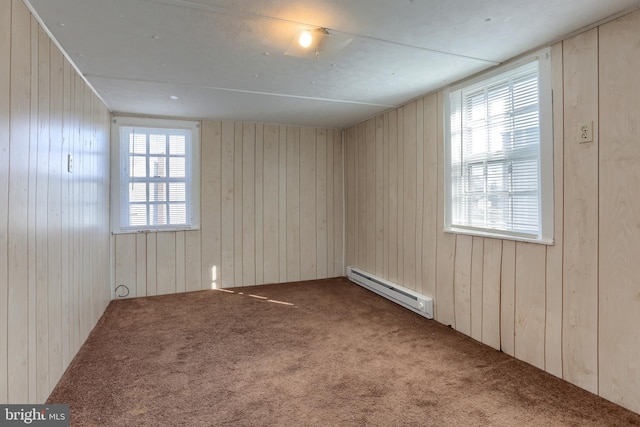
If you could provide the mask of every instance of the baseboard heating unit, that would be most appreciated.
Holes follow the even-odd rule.
[[[431,298],[425,296],[388,281],[375,276],[362,270],[352,267],[347,267],[347,276],[349,280],[396,303],[405,307],[429,319],[433,319],[433,302]]]

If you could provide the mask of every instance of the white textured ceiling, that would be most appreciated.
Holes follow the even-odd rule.
[[[640,6],[639,0],[228,0],[28,0],[32,8],[75,64],[114,112],[163,116],[233,120],[343,128],[525,52],[544,45],[608,17]],[[353,40],[336,55],[324,55],[311,59],[284,55],[299,30],[326,27],[332,40]]]

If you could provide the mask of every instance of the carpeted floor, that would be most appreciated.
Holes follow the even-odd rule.
[[[429,321],[341,278],[316,281],[113,301],[51,395],[47,403],[70,403],[72,425],[145,426],[403,426],[587,426],[640,425],[640,416],[494,350],[433,321]]]

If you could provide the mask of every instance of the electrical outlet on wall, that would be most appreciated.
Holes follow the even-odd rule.
[[[577,139],[579,143],[586,143],[593,142],[593,121],[580,124],[579,132]]]

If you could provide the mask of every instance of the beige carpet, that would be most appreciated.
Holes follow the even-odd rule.
[[[399,426],[403,425],[446,426],[587,426],[640,425],[640,416],[494,350],[433,321],[429,321],[343,279],[284,284],[113,301],[49,399],[49,403],[70,403],[72,425],[145,426],[301,426]]]

